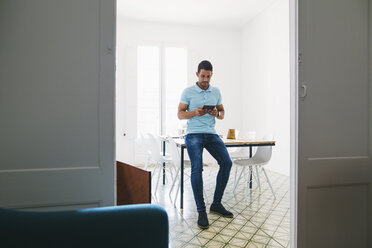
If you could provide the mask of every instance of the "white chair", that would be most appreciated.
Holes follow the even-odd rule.
[[[231,160],[233,160],[249,158],[249,147],[234,147],[232,148],[228,148],[228,150]]]
[[[175,177],[174,178],[173,183],[169,192],[169,196],[171,201],[172,201],[172,197],[171,195],[175,185],[177,181],[178,183],[177,189],[175,197],[173,201],[174,205],[177,199],[178,193],[179,193],[180,183],[179,176],[180,178],[180,172],[181,158],[179,150],[174,140],[170,137],[167,139],[168,143],[167,147],[176,169]],[[184,176],[186,176],[190,179],[190,175],[186,170],[191,170],[191,164],[190,160],[184,160]],[[207,196],[203,186],[204,197],[206,201],[207,204],[209,204]]]
[[[247,147],[235,147],[231,148],[228,148],[228,150],[230,157],[233,161],[237,159],[242,159],[249,158],[249,148]],[[242,137],[250,139],[255,139],[256,137],[256,132],[252,131],[248,131],[250,132],[241,132],[241,134],[239,134],[239,137]]]
[[[148,156],[145,167],[146,170],[149,164],[154,164],[154,168],[152,172],[151,180],[156,177],[155,176],[156,172],[158,172],[156,185],[154,191],[154,195],[156,195],[157,190],[159,183],[160,178],[162,174],[163,165],[164,163],[169,166],[168,167],[169,169],[167,174],[170,174],[172,182],[174,179],[172,169],[174,169],[174,166],[173,161],[171,157],[167,155],[163,156],[161,152],[160,151],[160,140],[154,137],[151,133],[146,134],[142,135],[144,142],[144,143],[147,148],[147,152]]]
[[[249,147],[235,147],[231,148],[231,147],[226,149],[228,150],[231,160],[234,162],[235,160],[242,159],[246,159],[250,158],[249,149]],[[241,137],[247,138],[250,139],[255,139],[256,137],[256,132],[252,131],[248,131],[250,132],[243,132],[241,133]],[[236,184],[238,168],[239,167],[235,166],[235,170],[234,185]]]
[[[151,151],[149,141],[149,139],[146,134],[140,133],[140,142],[142,142],[144,150],[144,152],[146,156],[146,160],[144,168],[144,170],[147,170],[148,168],[148,166],[151,162]]]
[[[151,139],[155,139],[157,140],[154,136],[154,135],[147,133],[142,133],[141,131],[140,136],[140,141],[143,143],[144,147],[144,152],[146,156],[145,167],[144,165],[144,170],[147,170],[149,165],[152,164],[156,163],[156,159],[153,159],[151,150],[152,145],[151,144]],[[169,160],[170,160],[170,157],[168,153],[165,153],[165,158]],[[159,150],[159,155],[164,157],[163,152]],[[159,146],[157,145],[156,145],[157,147]]]
[[[240,180],[242,175],[247,167],[249,167],[249,172],[253,174],[254,178],[257,180],[257,184],[260,191],[261,191],[260,176],[259,169],[261,169],[275,199],[276,196],[270,181],[264,168],[264,165],[268,164],[271,158],[272,152],[272,146],[259,146],[256,152],[253,157],[241,158],[233,160],[233,163],[237,166],[236,171],[237,174],[238,169],[238,165],[241,169],[239,176],[235,181],[233,193],[235,191]],[[262,139],[267,140],[273,140],[271,136],[266,136]],[[251,181],[249,178],[247,181],[246,188],[248,193],[248,185]],[[252,170],[252,167],[255,167],[255,174]],[[236,178],[236,173],[235,177]]]
[[[235,160],[243,159],[247,159],[250,158],[249,149],[249,147],[234,147],[232,148],[227,148],[228,151],[231,159],[234,163]],[[256,132],[251,131],[249,132],[242,132],[241,136],[245,138],[251,139],[255,139],[256,137]],[[234,181],[234,185],[236,185],[238,169],[238,166],[235,166],[235,172]],[[236,189],[234,186],[234,190]]]

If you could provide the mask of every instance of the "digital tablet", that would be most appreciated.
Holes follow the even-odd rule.
[[[203,109],[212,110],[217,106],[213,105],[205,105],[204,104]]]

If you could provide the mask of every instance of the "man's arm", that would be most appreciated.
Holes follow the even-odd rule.
[[[202,107],[199,107],[193,111],[187,111],[188,105],[186,104],[180,103],[178,107],[178,117],[180,120],[185,119],[189,119],[195,116],[202,116],[206,114],[207,112],[207,111],[202,109]]]
[[[216,115],[216,118],[222,120],[224,119],[224,115],[225,113],[224,108],[222,104],[221,104],[217,106],[217,109],[219,112],[218,118]]]
[[[218,119],[220,120],[224,119],[224,115],[225,113],[224,108],[222,104],[221,104],[217,106],[217,109],[214,109],[208,113],[213,116],[214,116]]]

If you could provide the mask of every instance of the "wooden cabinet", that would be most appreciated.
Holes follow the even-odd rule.
[[[116,165],[117,189],[117,205],[135,204],[146,203],[151,203],[151,172],[147,171],[125,163],[117,161]]]

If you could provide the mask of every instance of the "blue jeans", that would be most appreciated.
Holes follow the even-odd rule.
[[[213,204],[221,204],[222,197],[228,181],[232,164],[231,160],[225,145],[217,134],[198,133],[196,134],[188,134],[185,139],[185,143],[187,150],[191,163],[191,183],[198,212],[206,211],[206,208],[203,195],[203,180],[202,176],[203,166],[202,156],[204,148],[216,159],[220,167],[218,173],[216,182],[216,186],[214,194]]]

